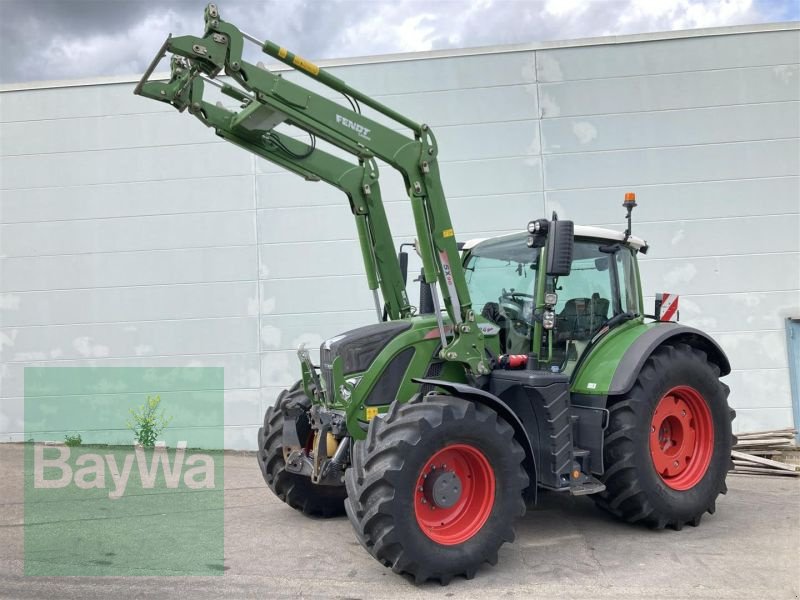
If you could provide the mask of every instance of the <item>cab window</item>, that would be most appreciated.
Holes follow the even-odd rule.
[[[632,251],[626,247],[613,247],[604,242],[576,241],[571,272],[569,276],[553,278],[548,281],[548,289],[557,293],[558,301],[555,308],[556,324],[552,332],[554,343],[553,364],[559,366],[560,370],[571,373],[590,341],[617,312],[638,312],[639,303],[634,261]]]

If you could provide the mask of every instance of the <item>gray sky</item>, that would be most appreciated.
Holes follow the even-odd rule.
[[[800,20],[800,0],[354,0],[217,0],[222,17],[257,37],[274,41],[312,59],[333,58],[574,38],[794,20]],[[168,34],[202,34],[204,0],[0,0],[3,16],[0,21],[1,83],[7,83],[117,75],[140,75]]]

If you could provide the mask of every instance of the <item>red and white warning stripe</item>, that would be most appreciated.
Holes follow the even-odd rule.
[[[659,321],[673,321],[677,320],[677,316],[679,303],[679,295],[670,293],[661,293],[661,307]]]

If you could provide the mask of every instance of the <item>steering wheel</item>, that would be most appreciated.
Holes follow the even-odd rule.
[[[519,297],[526,298],[531,300],[535,297],[531,294],[523,293],[512,291],[513,292],[507,293],[508,296],[512,298]]]
[[[525,303],[533,304],[534,296],[530,294],[512,291],[508,292],[504,290],[499,302],[499,306],[514,325],[517,330],[527,329],[531,324],[525,313]],[[531,307],[531,313],[533,312]]]

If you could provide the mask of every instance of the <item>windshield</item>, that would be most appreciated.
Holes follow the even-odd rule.
[[[527,247],[525,239],[516,236],[481,244],[474,249],[466,267],[466,277],[473,305],[486,318],[499,326],[501,352],[513,354],[528,354],[531,350],[534,305],[533,298],[536,279],[536,261],[539,252]]]
[[[575,242],[570,276],[547,277],[546,290],[557,294],[555,327],[550,331],[552,342],[551,368],[571,372],[590,340],[612,316],[621,312],[638,312],[640,302],[636,276],[634,250],[599,240],[582,239]],[[532,346],[535,307],[534,302],[537,251],[527,247],[524,235],[483,242],[475,247],[466,265],[467,280],[474,306],[486,318],[500,327],[501,352],[511,354],[525,354],[536,351]]]

